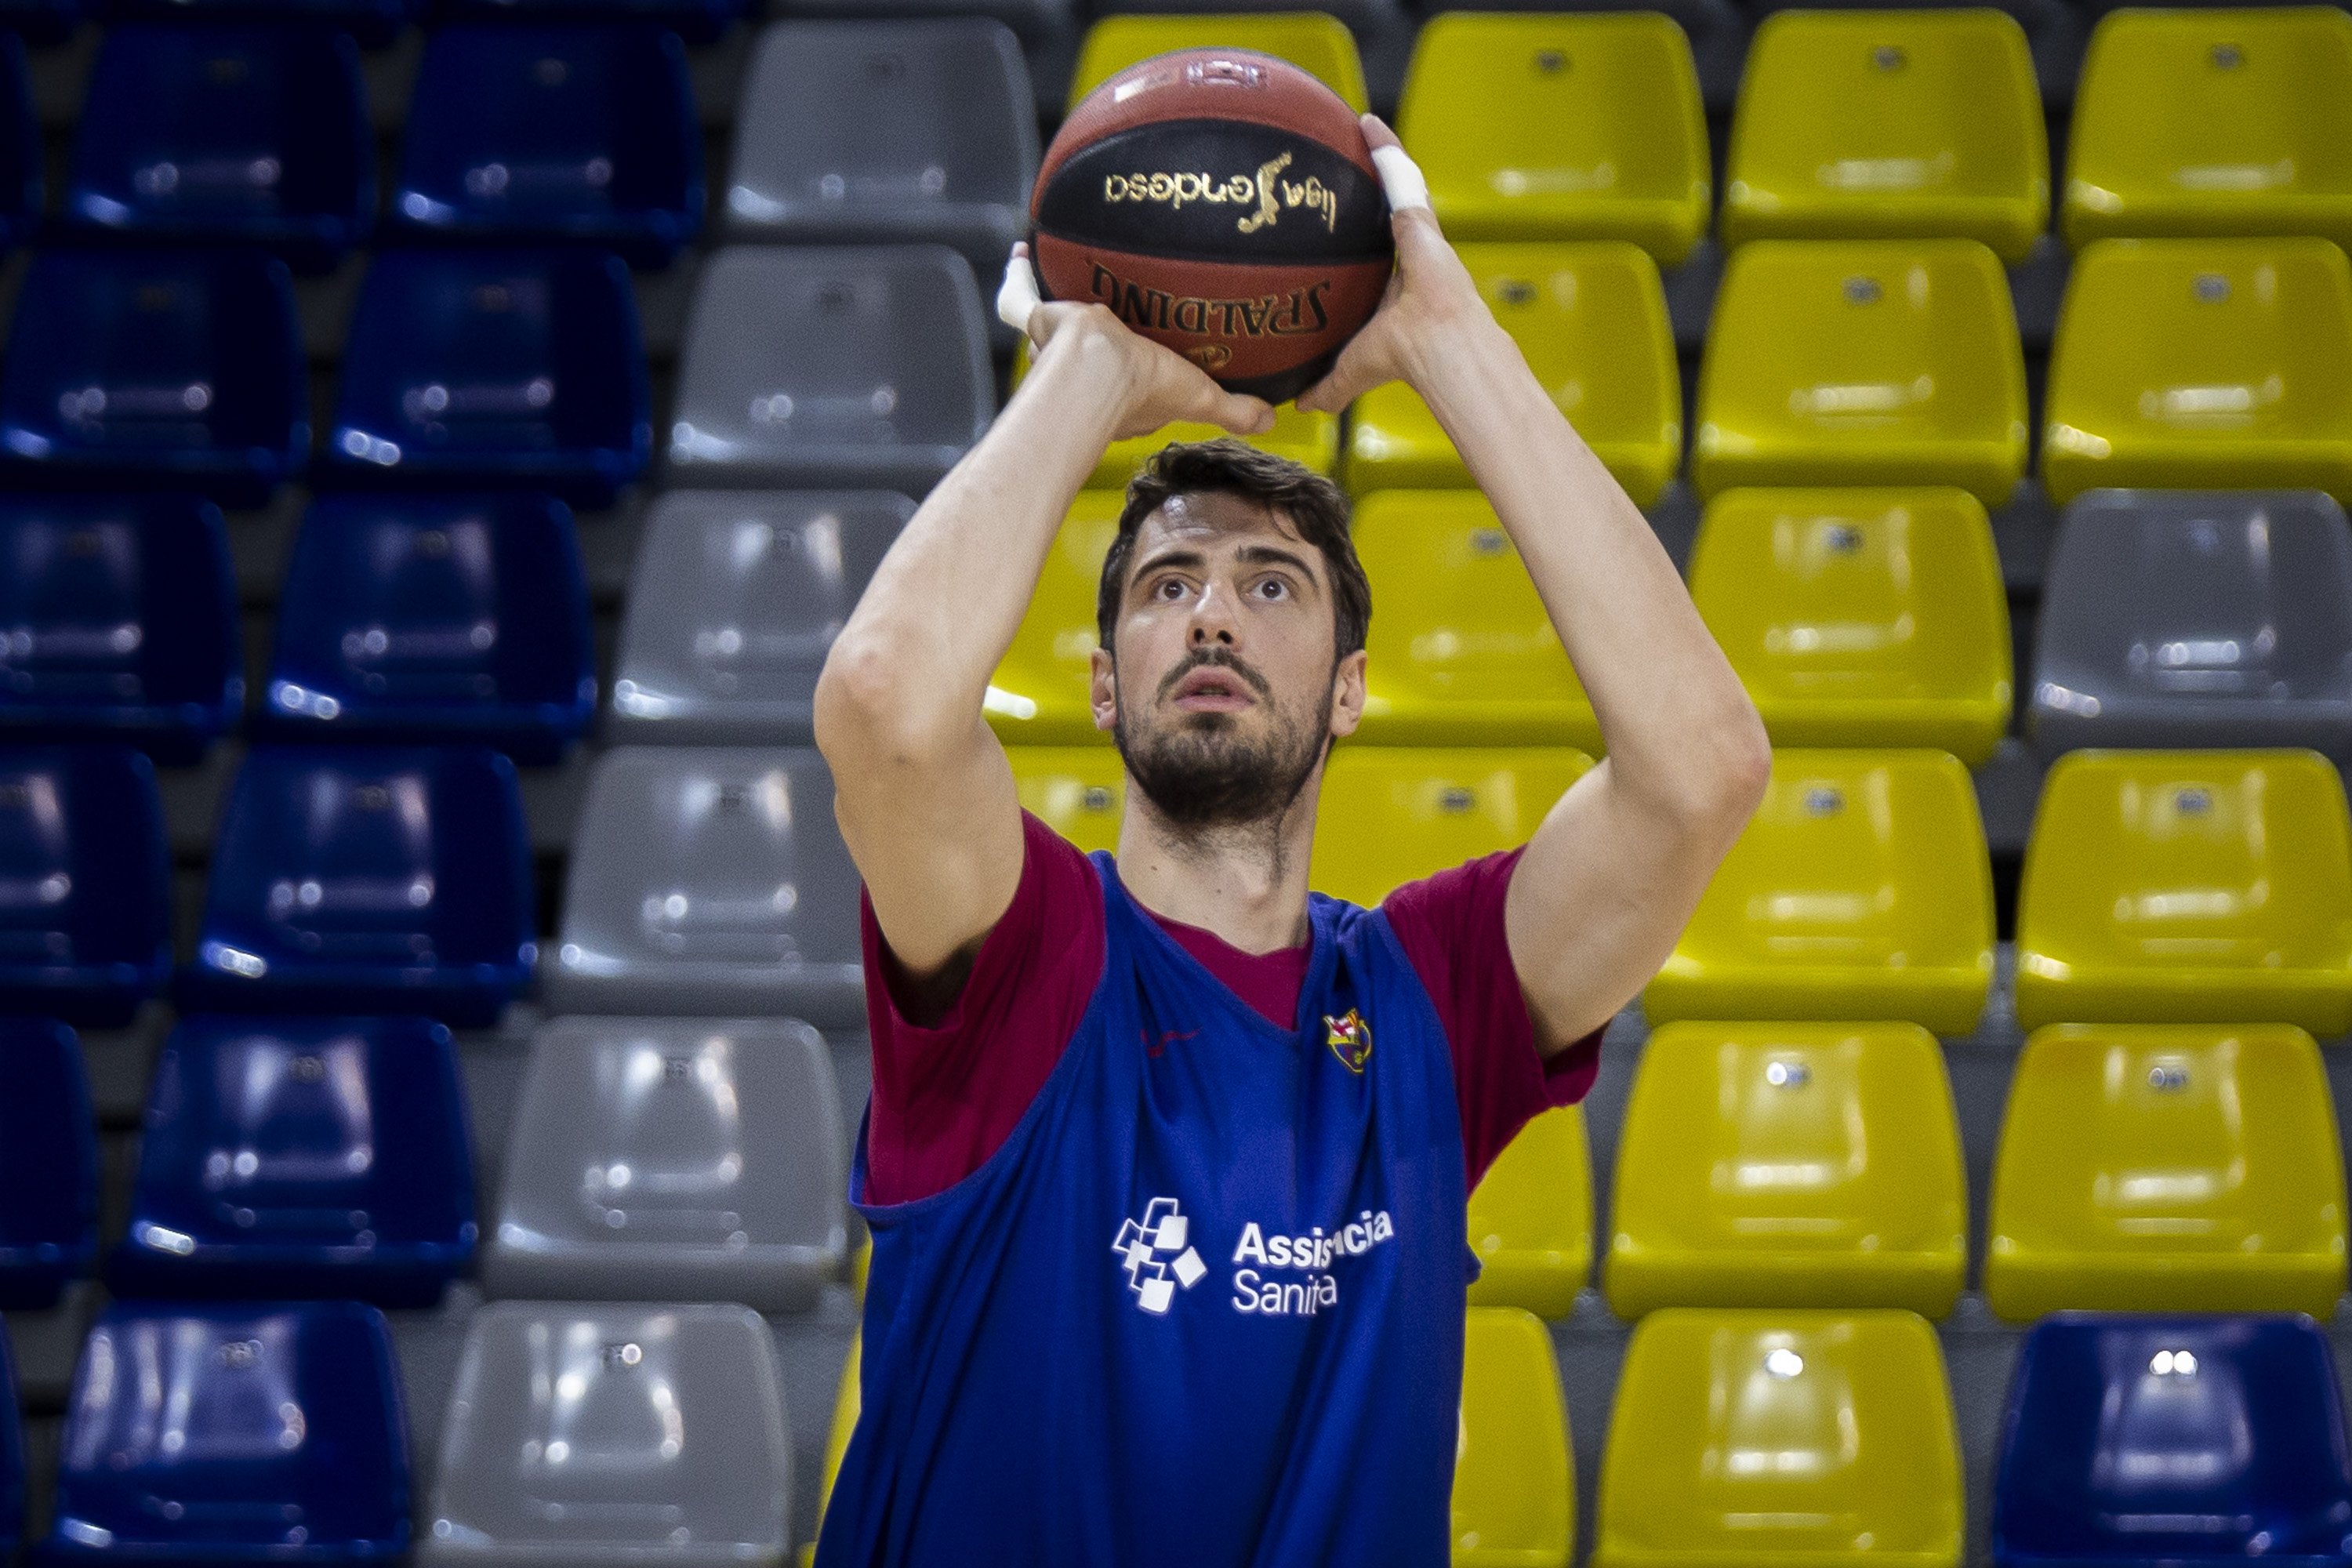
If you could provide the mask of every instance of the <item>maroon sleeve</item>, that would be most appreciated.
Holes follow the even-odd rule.
[[[900,973],[866,900],[861,895],[862,943],[874,1074],[866,1138],[867,1202],[907,1203],[944,1190],[978,1169],[1009,1137],[1046,1080],[1081,1019],[1104,969],[1106,944],[1102,889],[1092,862],[1040,820],[1024,812],[1024,867],[1012,903],[984,940],[956,1000],[929,1026],[910,1023],[900,1008]]]
[[[1451,1049],[1468,1179],[1474,1187],[1495,1158],[1528,1120],[1547,1109],[1578,1102],[1589,1091],[1597,1070],[1601,1030],[1596,1031],[1547,1059],[1536,1048],[1533,1026],[1508,948],[1505,924],[1505,896],[1522,851],[1515,849],[1488,856],[1394,889],[1381,906],[1433,1005]]]

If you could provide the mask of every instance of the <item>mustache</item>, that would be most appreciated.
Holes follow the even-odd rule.
[[[1269,681],[1236,656],[1223,647],[1213,645],[1197,649],[1176,666],[1164,677],[1157,694],[1158,700],[1165,700],[1183,679],[1199,668],[1212,667],[1229,669],[1254,691],[1261,700],[1272,704],[1273,693]]]

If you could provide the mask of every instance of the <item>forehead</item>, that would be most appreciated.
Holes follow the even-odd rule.
[[[1253,544],[1280,544],[1309,563],[1309,571],[1321,577],[1320,552],[1307,545],[1286,513],[1261,500],[1223,491],[1173,495],[1142,520],[1137,531],[1132,559],[1139,565],[1170,550],[1202,552],[1214,562]]]

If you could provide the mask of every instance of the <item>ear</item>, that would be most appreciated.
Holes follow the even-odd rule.
[[[1366,678],[1368,657],[1365,651],[1359,649],[1339,660],[1335,669],[1329,731],[1333,738],[1344,738],[1353,734],[1359,727],[1366,701]]]
[[[1118,716],[1118,695],[1115,666],[1111,653],[1098,647],[1091,653],[1090,703],[1095,728],[1107,733],[1115,728]]]

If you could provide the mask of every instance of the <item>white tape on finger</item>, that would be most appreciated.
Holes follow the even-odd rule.
[[[1016,331],[1026,333],[1032,314],[1043,300],[1033,266],[1025,256],[1015,254],[1009,258],[996,300],[996,313],[1001,321]]]
[[[1371,155],[1391,209],[1396,212],[1412,208],[1428,209],[1430,205],[1426,179],[1418,166],[1401,146],[1390,145],[1373,149]]]

